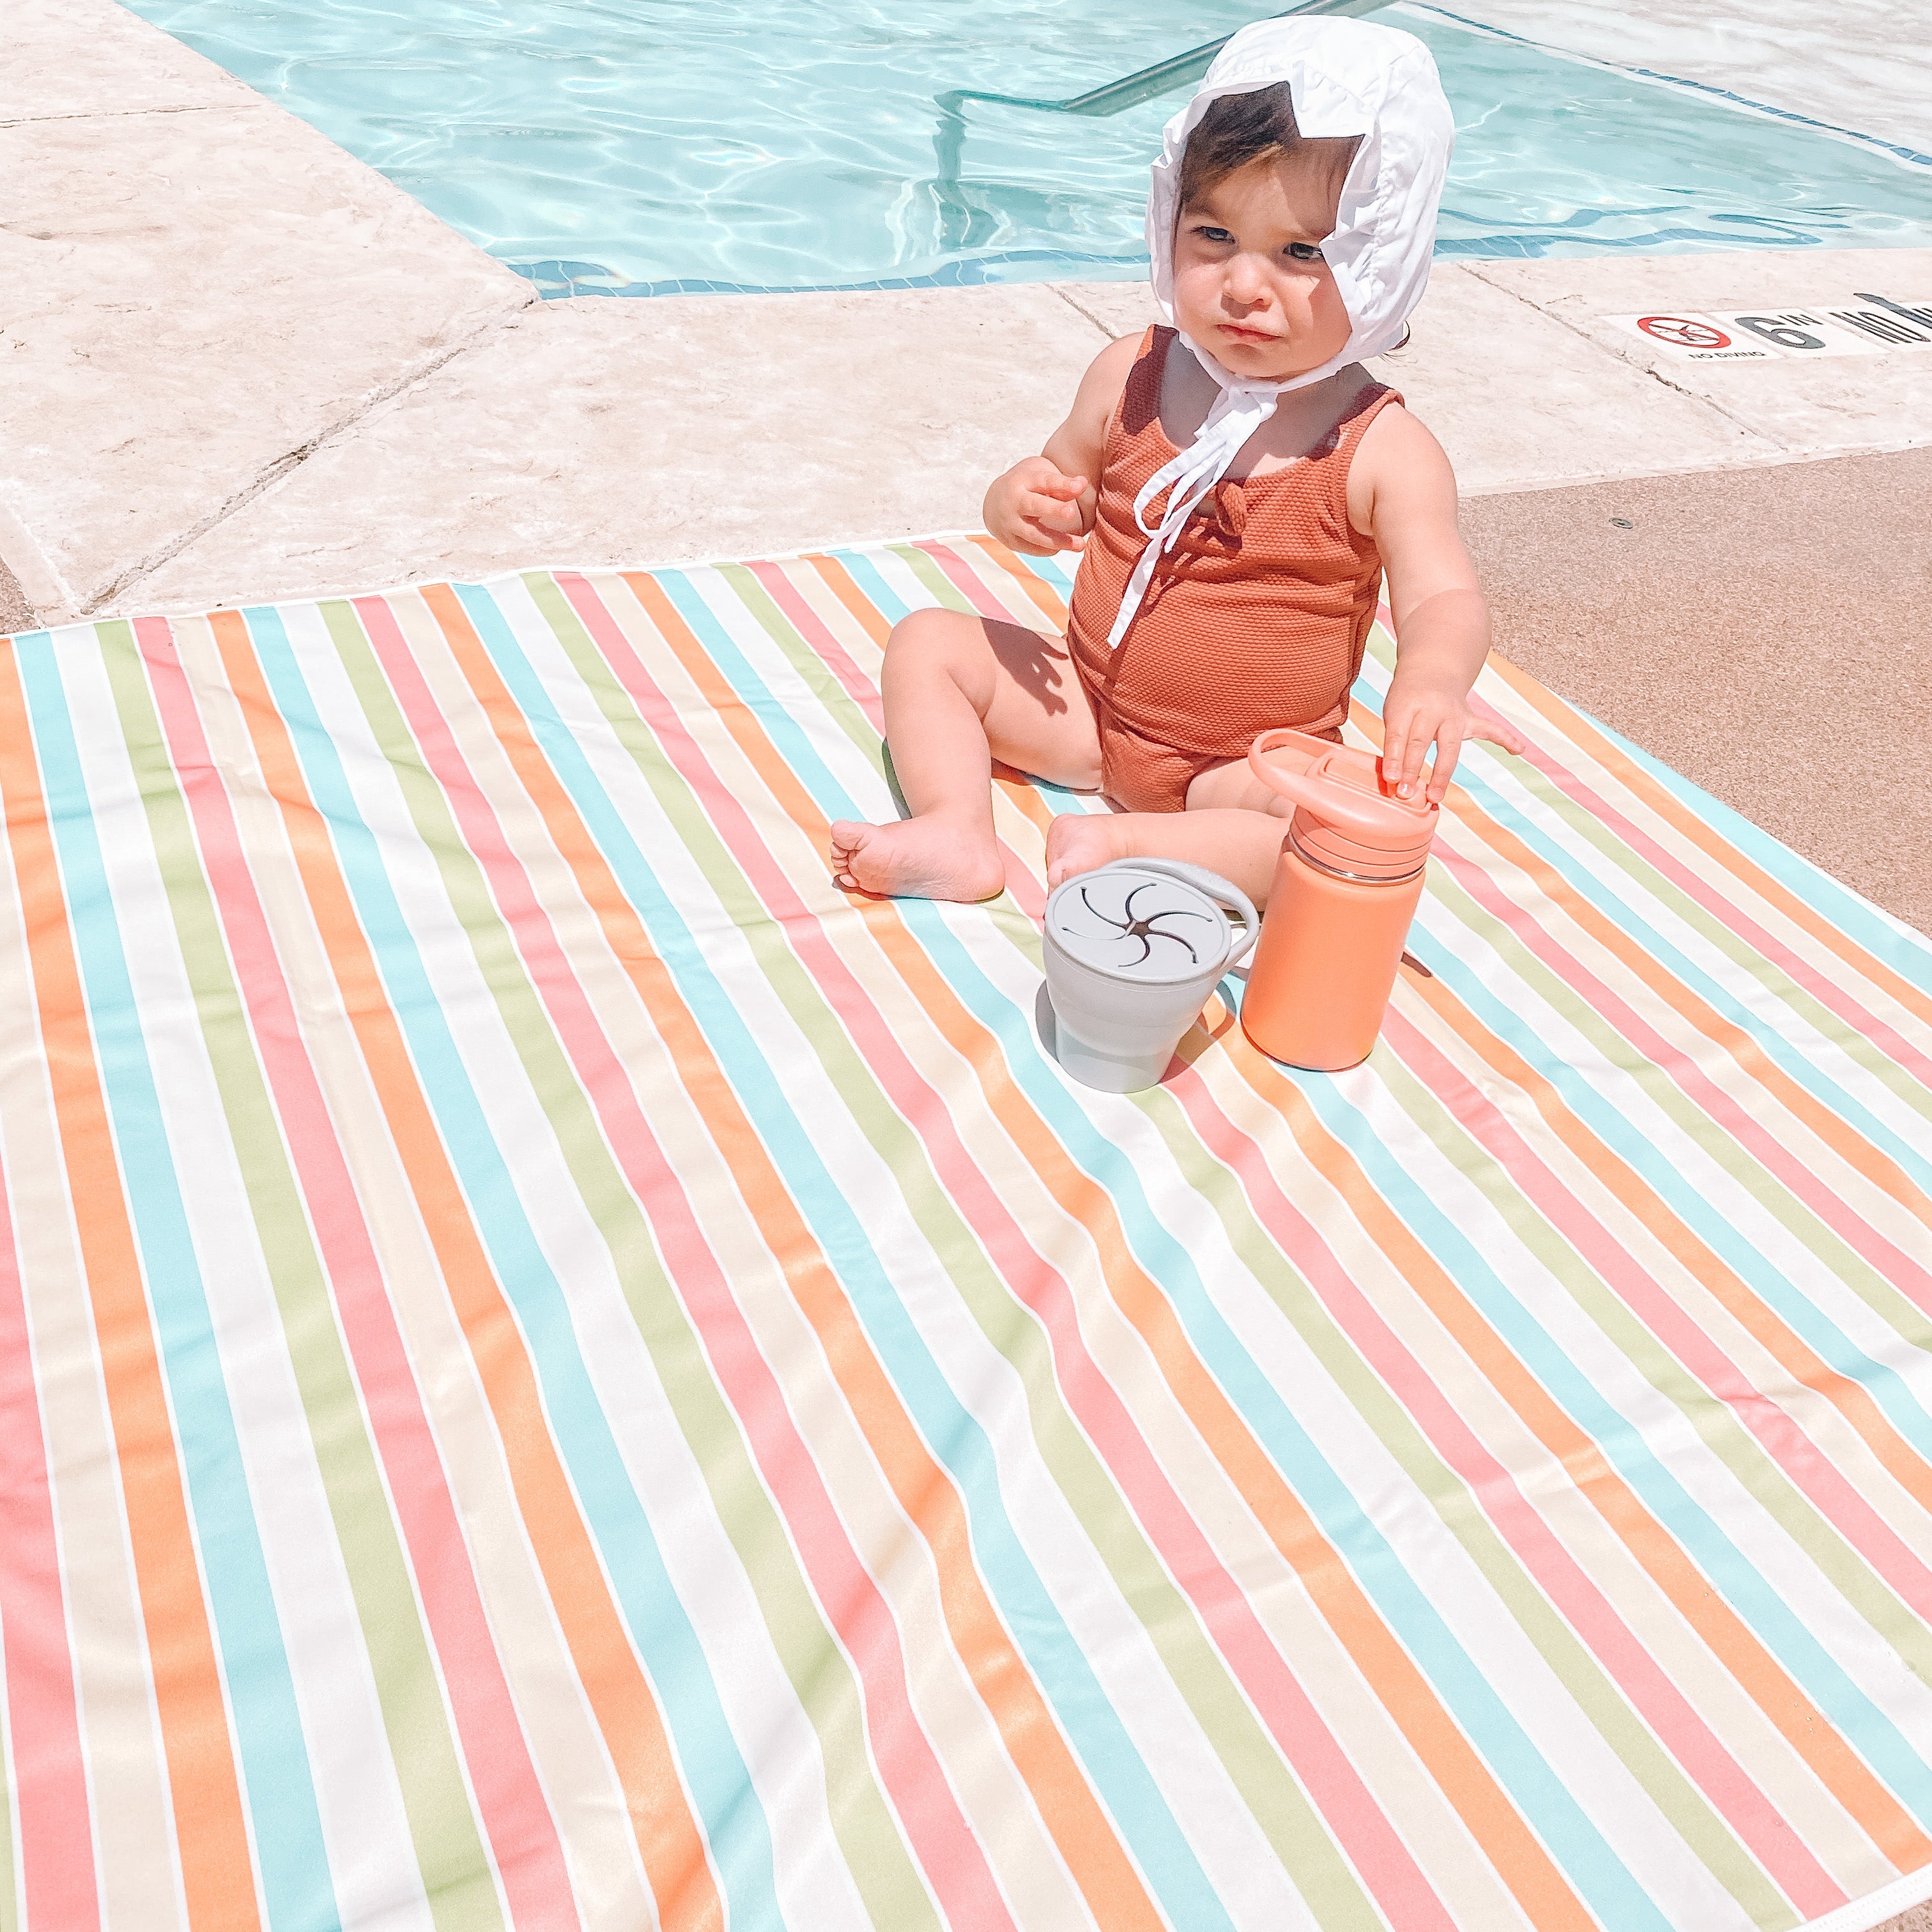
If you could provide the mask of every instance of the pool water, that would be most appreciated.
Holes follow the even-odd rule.
[[[1137,275],[1145,266],[1141,233],[1148,160],[1186,88],[1106,119],[971,103],[951,154],[934,96],[958,88],[1064,98],[1121,76],[1276,10],[1258,0],[130,0],[135,10],[318,128],[550,294],[866,286]],[[1429,9],[1397,4],[1378,16],[1424,38],[1436,57],[1459,128],[1438,240],[1441,254],[1522,256],[1751,247],[1932,244],[1932,167],[1688,89],[1556,56]]]

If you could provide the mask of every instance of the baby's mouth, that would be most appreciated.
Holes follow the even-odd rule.
[[[1273,341],[1275,338],[1271,332],[1246,328],[1237,325],[1225,324],[1217,326],[1221,333],[1241,344],[1257,345]]]

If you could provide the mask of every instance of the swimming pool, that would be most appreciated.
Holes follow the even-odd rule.
[[[1147,163],[1184,88],[1106,119],[971,104],[954,162],[949,160],[934,97],[957,88],[1062,98],[1110,81],[1279,8],[1253,0],[130,0],[135,10],[308,120],[550,294],[880,286],[1139,274]],[[1460,130],[1438,236],[1440,254],[1523,256],[1772,247],[1932,245],[1932,166],[1687,87],[1559,56],[1441,10],[1399,4],[1377,16],[1420,34],[1435,52]]]

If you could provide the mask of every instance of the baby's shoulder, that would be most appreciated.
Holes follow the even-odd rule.
[[[1407,407],[1400,394],[1384,391],[1371,419],[1362,431],[1356,448],[1354,467],[1370,471],[1387,466],[1409,467],[1418,463],[1448,465],[1447,454],[1432,432]]]
[[[1074,405],[1074,413],[1090,431],[1103,434],[1118,407],[1142,350],[1143,336],[1132,335],[1118,338],[1100,351],[1083,376]]]
[[[1117,401],[1144,351],[1147,338],[1145,332],[1118,338],[1101,350],[1090,367],[1082,386],[1089,382],[1110,393],[1110,400]]]

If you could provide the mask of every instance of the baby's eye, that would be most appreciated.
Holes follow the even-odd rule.
[[[1289,244],[1285,251],[1291,260],[1302,263],[1319,262],[1324,259],[1319,245],[1304,243]]]
[[[1207,225],[1198,225],[1193,230],[1198,238],[1208,242],[1218,244],[1231,242],[1233,239],[1231,232],[1222,228]]]

